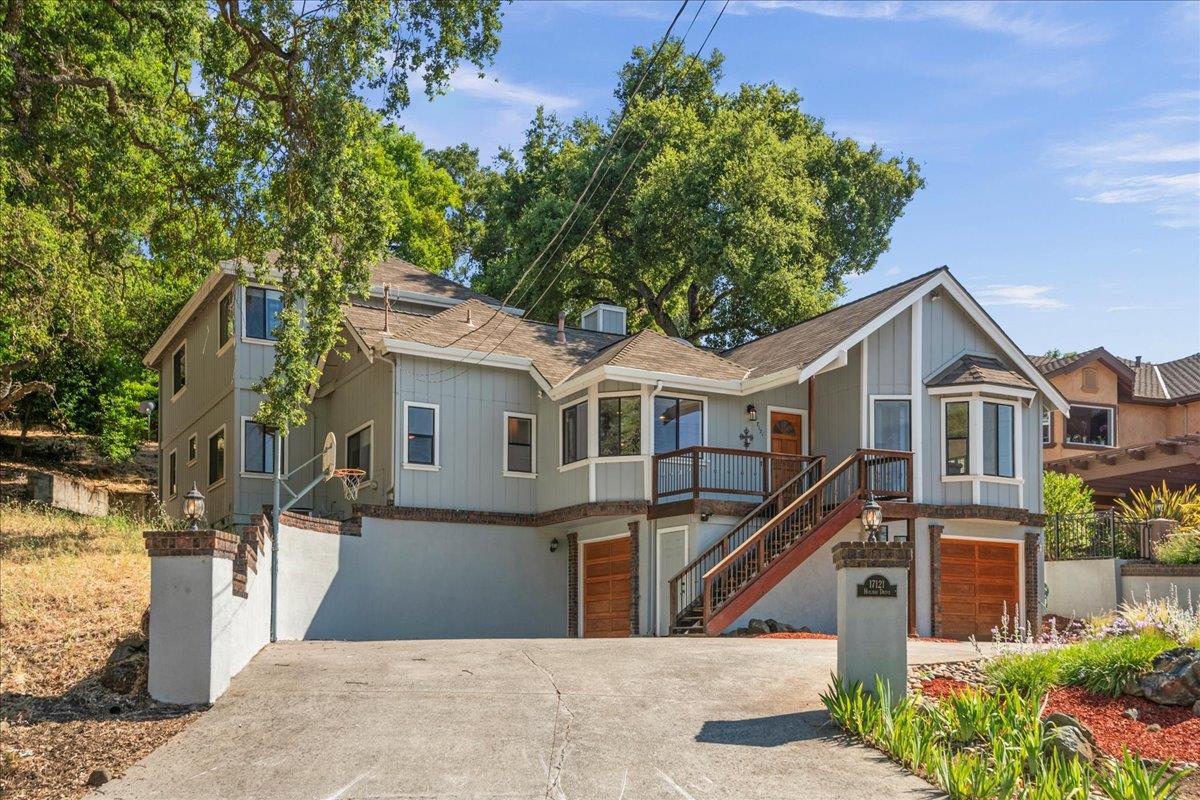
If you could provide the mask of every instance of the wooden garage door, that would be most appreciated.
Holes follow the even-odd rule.
[[[583,602],[584,612],[583,633],[584,637],[625,637],[630,635],[630,541],[629,537],[583,544]]]
[[[966,638],[972,635],[981,640],[990,640],[992,628],[999,626],[1006,607],[1010,620],[1018,616],[1019,570],[1018,545],[942,538],[940,542],[941,554],[939,632],[943,637]]]

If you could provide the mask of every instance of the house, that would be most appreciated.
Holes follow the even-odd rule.
[[[365,639],[464,636],[610,636],[721,633],[759,616],[830,632],[836,628],[830,548],[837,542],[861,538],[860,509],[869,498],[881,502],[889,535],[914,542],[909,629],[924,635],[987,636],[1004,614],[1036,622],[1039,614],[1042,447],[1038,437],[1044,408],[1069,413],[1067,401],[945,268],[934,270],[726,352],[713,352],[648,330],[627,334],[625,308],[601,303],[584,313],[578,327],[529,321],[501,303],[394,258],[375,269],[369,296],[354,298],[345,311],[345,346],[327,356],[306,425],[293,430],[284,447],[287,470],[313,459],[330,431],[337,437],[337,465],[365,469],[365,483],[353,504],[336,481],[323,482],[302,503],[313,516],[350,521],[343,525],[288,513],[279,545],[280,637]],[[194,482],[206,496],[211,527],[243,530],[241,587],[262,543],[261,510],[270,503],[274,434],[252,420],[259,400],[252,387],[271,367],[272,321],[280,296],[271,286],[239,284],[226,264],[199,289],[144,359],[161,377],[162,496],[168,513],[179,515],[182,495]],[[297,488],[318,474],[315,462],[293,479]]]
[[[1114,356],[1101,346],[1089,351],[1056,358],[1031,356],[1031,361],[1071,403],[1066,414],[1046,408],[1041,423],[1042,446],[1047,469],[1078,474],[1095,490],[1097,505],[1106,506],[1130,490],[1159,485],[1165,480],[1172,489],[1200,482],[1200,353],[1157,364]]]

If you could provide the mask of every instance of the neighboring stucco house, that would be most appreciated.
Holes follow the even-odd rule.
[[[627,335],[625,309],[604,303],[586,311],[579,328],[528,321],[500,302],[391,258],[374,270],[370,297],[355,298],[346,310],[346,344],[327,358],[306,425],[293,431],[284,445],[289,465],[311,458],[329,431],[338,437],[338,465],[363,468],[369,482],[352,505],[332,480],[301,502],[313,516],[352,521],[341,535],[280,542],[280,593],[293,593],[280,624],[287,637],[363,639],[462,636],[589,636],[721,632],[759,616],[827,632],[835,629],[833,543],[862,537],[858,515],[868,495],[881,501],[891,537],[909,537],[915,548],[909,603],[910,630],[924,634],[986,636],[1004,613],[1036,621],[1039,615],[1043,408],[1068,412],[1068,403],[944,267],[725,352],[712,352],[649,330]],[[269,286],[239,285],[227,264],[200,288],[144,359],[161,377],[162,496],[168,513],[179,515],[182,494],[196,481],[215,527],[252,526],[270,497],[273,435],[252,420],[259,398],[251,386],[271,369],[271,320],[280,298]],[[315,466],[293,482],[298,487],[317,474]],[[338,531],[338,525],[314,520],[315,529]]]
[[[1031,356],[1031,360],[1071,404],[1067,415],[1047,408],[1041,421],[1041,433],[1047,469],[1077,473],[1096,490],[1099,505],[1107,505],[1128,491],[1166,482],[1174,489],[1200,480],[1200,353],[1158,364],[1118,357],[1099,347],[1085,352],[1057,358]]]

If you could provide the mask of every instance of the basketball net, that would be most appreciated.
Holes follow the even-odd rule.
[[[363,484],[366,474],[365,470],[356,468],[343,468],[332,471],[333,476],[341,479],[346,499],[353,501],[357,500],[359,491]]]

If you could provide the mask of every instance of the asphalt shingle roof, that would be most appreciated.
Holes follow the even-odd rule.
[[[460,300],[477,299],[486,303],[499,304],[499,300],[477,292],[397,257],[389,255],[371,269],[371,283],[380,286],[389,286],[394,290],[406,291]]]
[[[984,383],[1027,389],[1037,388],[1024,375],[1008,367],[996,358],[967,355],[952,363],[926,383],[930,386],[948,386]]]
[[[650,329],[646,329],[604,349],[594,358],[577,370],[576,374],[583,374],[606,364],[625,367],[720,380],[737,380],[746,376],[748,370],[734,362],[708,351],[666,336]]]

